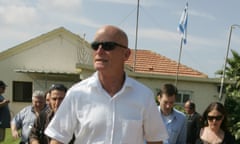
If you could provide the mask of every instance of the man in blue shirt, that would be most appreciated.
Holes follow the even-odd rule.
[[[174,108],[174,104],[176,99],[177,93],[178,95],[177,89],[174,85],[170,84],[164,84],[161,90],[158,94],[158,100],[160,104],[160,105],[159,109],[161,114],[162,120],[163,120],[168,132],[169,138],[162,143],[166,144],[186,144],[187,121],[184,113],[181,112],[175,109]]]
[[[24,108],[18,113],[16,115],[12,120],[11,123],[11,127],[12,135],[14,139],[19,139],[17,138],[21,137],[21,144],[27,144],[28,142],[28,140],[29,134],[36,118],[41,112],[48,110],[48,106],[46,105],[45,98],[45,93],[42,91],[37,90],[33,92],[32,99],[32,105],[28,106]],[[21,134],[19,134],[18,130],[20,130],[21,128]]]

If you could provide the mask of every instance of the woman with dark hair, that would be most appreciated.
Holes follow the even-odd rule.
[[[202,127],[200,131],[200,137],[197,141],[196,144],[235,144],[235,139],[228,130],[227,125],[227,114],[225,108],[222,103],[217,102],[213,102],[207,107],[202,116]]]

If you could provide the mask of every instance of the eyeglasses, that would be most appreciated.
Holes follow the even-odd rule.
[[[50,88],[49,87],[49,92],[54,91],[52,90],[57,90],[66,92],[67,90],[67,88],[62,84],[52,84]]]
[[[98,42],[94,41],[96,42],[91,43],[91,48],[95,51],[97,51],[100,45],[101,45],[103,50],[108,51],[114,50],[116,47],[117,46],[124,48],[129,48],[125,46],[117,43],[115,42]]]
[[[219,116],[207,116],[207,118],[209,121],[213,121],[215,118],[216,121],[220,121],[221,120],[223,116],[221,115],[217,115]]]

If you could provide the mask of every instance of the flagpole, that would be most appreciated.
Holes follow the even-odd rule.
[[[178,78],[180,66],[181,56],[182,52],[183,38],[181,38],[180,47],[179,55],[178,60],[177,68],[176,75],[175,85],[177,88]]]
[[[221,101],[223,96],[223,91],[225,78],[226,68],[228,56],[230,48],[231,39],[232,33],[233,28],[238,27],[240,28],[240,25],[234,24],[232,26],[231,24],[229,35],[227,48],[226,53],[224,65],[223,72],[221,80],[221,83],[219,95],[219,101]]]
[[[136,66],[136,58],[137,48],[138,34],[138,28],[139,14],[139,0],[138,0],[137,7],[137,14],[136,25],[136,29],[135,44],[134,56],[133,65],[133,72],[135,72]]]
[[[178,78],[179,74],[181,61],[182,49],[183,43],[186,44],[187,40],[186,41],[187,28],[188,14],[187,9],[188,11],[188,3],[187,1],[183,12],[180,19],[178,27],[178,31],[181,33],[181,37],[180,48],[178,61],[176,73],[176,77],[175,86],[177,87],[178,82]]]

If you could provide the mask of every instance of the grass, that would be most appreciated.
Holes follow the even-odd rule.
[[[10,128],[7,128],[6,131],[5,140],[2,142],[0,142],[2,144],[19,144],[20,140],[21,139],[17,140],[14,140],[11,134],[11,132]]]

